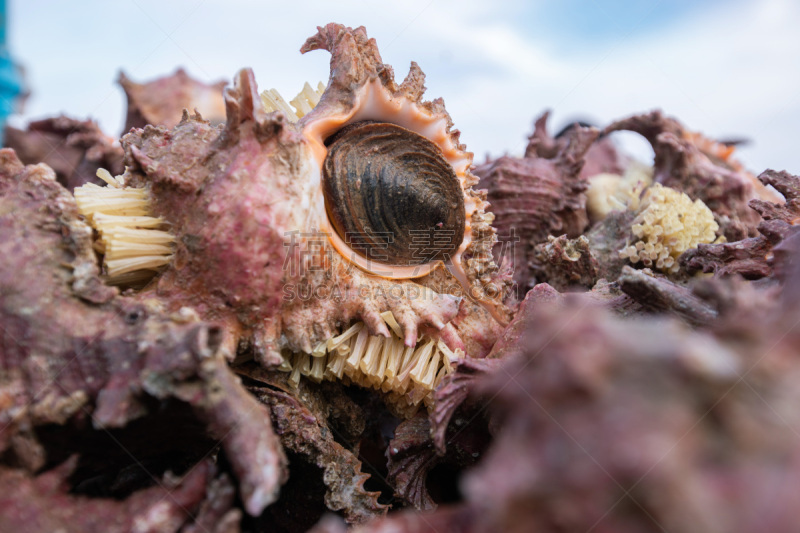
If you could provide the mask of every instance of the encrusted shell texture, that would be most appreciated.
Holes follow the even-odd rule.
[[[331,77],[317,105],[296,122],[282,111],[266,111],[250,70],[241,70],[225,95],[227,122],[220,128],[189,114],[173,129],[148,126],[123,137],[127,171],[121,179],[129,187],[146,189],[153,217],[159,217],[175,238],[173,260],[138,297],[157,301],[171,311],[191,306],[201,318],[222,324],[228,356],[251,354],[263,365],[300,366],[303,375],[336,374],[324,365],[336,359],[323,348],[334,338],[361,322],[369,337],[385,337],[347,357],[369,357],[380,347],[395,346],[394,337],[409,350],[404,365],[410,365],[402,390],[416,382],[426,390],[415,392],[416,405],[449,365],[448,354],[484,355],[511,314],[503,302],[511,281],[493,260],[491,250],[496,240],[484,196],[471,188],[478,181],[470,172],[472,155],[464,149],[441,100],[422,101],[424,76],[415,63],[403,84],[395,84],[391,68],[381,62],[374,40],[368,39],[363,28],[351,29],[334,23],[321,29],[301,50],[325,49],[331,51]],[[324,165],[337,160],[336,134],[350,125],[374,120],[391,130],[402,132],[403,143],[390,146],[388,189],[349,176],[330,207],[350,217],[356,209],[342,198],[347,194],[370,191],[384,198],[370,198],[361,210],[371,228],[395,232],[402,248],[415,236],[406,230],[437,228],[454,233],[448,247],[392,267],[368,259],[348,242],[346,225],[337,232],[326,207]],[[356,360],[351,381],[386,388],[378,365]],[[376,224],[376,206],[387,221]],[[380,348],[378,354],[408,352]],[[353,147],[342,143],[342,154]]]

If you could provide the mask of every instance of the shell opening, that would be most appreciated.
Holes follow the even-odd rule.
[[[394,124],[364,121],[350,124],[325,141],[328,151],[322,170],[323,190],[327,216],[337,234],[356,252],[375,262],[391,265],[421,265],[438,260],[446,260],[458,249],[464,234],[464,193],[452,167],[444,158],[438,146],[424,137]]]
[[[377,121],[397,125],[426,138],[438,147],[442,155],[454,171],[462,192],[464,204],[464,231],[460,244],[450,256],[447,266],[468,291],[467,277],[461,262],[461,256],[472,241],[471,218],[477,207],[476,201],[464,193],[468,188],[466,173],[471,163],[470,157],[456,146],[448,134],[445,119],[434,115],[422,106],[405,98],[395,98],[377,79],[363,86],[356,99],[356,103],[349,112],[313,118],[311,113],[304,127],[304,135],[309,142],[313,156],[321,173],[329,151],[325,143],[329,138],[349,124],[366,121]],[[371,274],[388,279],[410,279],[425,276],[443,263],[438,259],[423,264],[387,266],[363,256],[355,251],[335,230],[326,215],[322,220],[320,230],[327,235],[332,246],[345,258]],[[320,212],[326,212],[324,198],[318,198]]]

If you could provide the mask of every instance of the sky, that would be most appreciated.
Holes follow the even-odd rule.
[[[299,48],[318,26],[334,21],[354,27],[362,25],[376,39],[384,62],[392,65],[400,82],[414,60],[426,74],[427,99],[442,98],[476,163],[504,154],[522,155],[535,118],[548,108],[553,131],[578,117],[602,127],[616,119],[658,108],[681,120],[688,128],[716,138],[747,138],[751,143],[736,154],[755,173],[770,167],[800,174],[800,151],[796,146],[800,115],[800,1],[781,0],[413,0],[391,3],[340,1],[275,2],[240,0],[89,0],[69,3],[50,0],[8,0],[8,37],[11,56],[25,65],[32,94],[22,115],[12,119],[14,124],[63,113],[78,118],[93,117],[108,134],[120,135],[124,122],[125,98],[116,81],[121,69],[134,81],[146,81],[183,67],[193,76],[204,81],[231,80],[239,68],[253,67],[260,90],[274,87],[289,100],[306,82],[327,81],[329,54],[320,50],[301,56]],[[646,143],[634,134],[620,134],[619,143],[642,158],[652,157]]]

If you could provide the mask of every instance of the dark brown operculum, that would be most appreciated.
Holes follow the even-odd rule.
[[[465,228],[465,204],[460,183],[453,169],[435,144],[422,136],[394,124],[371,122],[359,122],[345,128],[328,140],[329,152],[323,167],[323,187],[328,215],[336,232],[355,251],[377,262],[398,265],[424,264],[437,259],[446,260],[455,253],[462,242]]]

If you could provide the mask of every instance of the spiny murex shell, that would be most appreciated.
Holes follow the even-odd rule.
[[[300,51],[323,49],[331,51],[331,79],[317,106],[294,125],[280,112],[269,113],[261,106],[251,70],[239,71],[233,88],[225,91],[227,123],[217,130],[198,117],[187,116],[173,130],[148,126],[123,137],[128,170],[122,178],[128,186],[146,188],[154,215],[164,219],[175,236],[174,260],[139,297],[159,300],[167,309],[193,308],[201,318],[216,320],[225,326],[227,349],[233,357],[237,347],[252,346],[260,363],[271,365],[285,363],[282,350],[317,356],[321,346],[359,320],[369,336],[399,337],[406,347],[414,348],[422,333],[436,345],[458,350],[491,340],[510,315],[503,302],[509,281],[492,259],[491,248],[496,240],[484,196],[471,188],[478,181],[470,172],[472,156],[463,147],[441,100],[423,102],[424,76],[416,63],[401,86],[394,82],[391,68],[381,62],[374,40],[367,39],[365,30],[329,24],[308,40]],[[325,142],[349,124],[372,121],[397,125],[433,143],[450,168],[448,188],[463,198],[463,235],[456,235],[447,273],[440,258],[420,264],[392,266],[374,263],[355,251],[333,228],[326,211],[321,172],[329,151]]]

